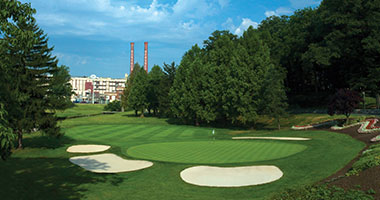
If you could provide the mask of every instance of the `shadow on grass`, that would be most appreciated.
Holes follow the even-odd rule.
[[[49,149],[53,149],[65,146],[67,144],[73,143],[76,140],[71,139],[71,138],[66,136],[62,136],[58,138],[57,137],[41,135],[42,136],[33,136],[27,137],[23,139],[23,145],[24,147],[39,148],[44,147]]]
[[[235,130],[263,130],[270,131],[277,130],[276,128],[270,127],[270,125],[269,124],[261,123],[258,122],[251,126],[247,125],[234,125],[228,122],[215,122],[211,123],[201,123],[198,125],[199,127],[212,128],[217,128]],[[150,118],[167,119],[165,120],[168,124],[175,125],[186,125],[195,126],[195,124],[194,123],[186,122],[185,121],[178,118],[169,118],[157,116],[155,116],[152,114],[146,113],[148,114],[144,114],[144,118]],[[140,114],[136,116],[133,112],[128,114],[121,115],[124,117],[136,118],[140,118]]]
[[[268,131],[277,130],[274,128],[268,127],[268,124],[260,123],[256,123],[252,126],[244,125],[234,125],[227,122],[215,122],[213,123],[208,123],[210,124],[203,123],[199,124],[199,127],[212,128],[217,128],[235,130],[270,130]],[[179,119],[173,118],[169,118],[165,121],[169,124],[176,125],[189,125],[194,126],[194,124],[192,123],[186,123]]]
[[[0,179],[1,199],[37,199],[41,200],[48,199],[80,199],[85,198],[85,194],[88,190],[88,184],[107,183],[117,186],[124,181],[120,176],[112,174],[97,174],[88,172],[69,162],[69,160],[65,158],[11,158],[6,161],[0,161],[0,170],[2,175]]]

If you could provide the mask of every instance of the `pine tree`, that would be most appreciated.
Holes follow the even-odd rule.
[[[148,75],[148,89],[147,98],[149,103],[148,110],[149,114],[151,109],[153,109],[154,116],[155,115],[156,115],[158,111],[159,105],[160,105],[159,98],[160,93],[164,91],[163,90],[161,87],[160,83],[164,77],[164,74],[162,70],[158,65],[154,65]]]
[[[66,67],[57,67],[58,60],[50,54],[54,48],[49,48],[47,35],[37,26],[35,20],[31,15],[33,12],[29,4],[22,4],[16,1],[11,1],[4,4],[2,0],[1,5],[2,8],[13,4],[13,10],[15,15],[22,13],[29,13],[29,15],[11,19],[12,13],[6,16],[2,10],[1,31],[3,37],[1,41],[1,49],[3,53],[0,63],[4,73],[2,83],[0,100],[4,105],[7,115],[9,126],[18,138],[18,149],[23,147],[22,139],[24,134],[31,133],[36,130],[40,130],[49,135],[59,136],[62,134],[57,124],[57,120],[55,114],[55,109],[64,109],[70,106],[71,87],[67,82],[70,78]]]
[[[136,75],[142,68],[138,63],[135,63],[134,66],[132,73],[129,75],[122,95],[121,102],[122,108],[125,110],[130,109],[128,102],[128,96],[129,98],[130,91],[132,87],[134,78]]]
[[[175,62],[170,63],[172,64],[168,64],[164,63],[163,66],[164,77],[161,80],[159,84],[160,91],[158,95],[159,106],[158,110],[160,111],[160,116],[164,116],[169,117],[173,116],[173,113],[171,109],[169,94],[171,88],[174,82],[175,76],[176,76],[177,68],[178,67],[175,63]]]
[[[132,82],[132,84],[128,98],[128,106],[134,110],[135,110],[136,116],[139,110],[141,113],[141,117],[144,117],[144,111],[148,108],[149,104],[147,97],[148,89],[148,76],[145,70],[139,70],[134,78]]]

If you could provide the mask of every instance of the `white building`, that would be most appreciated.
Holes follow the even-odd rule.
[[[106,101],[111,102],[109,101],[120,100],[122,92],[123,92],[128,75],[126,74],[125,79],[119,79],[107,78],[97,77],[96,75],[92,75],[89,77],[72,77],[70,81],[74,94],[71,98],[72,101],[80,101],[80,102],[84,101],[89,102],[94,97],[94,102]]]

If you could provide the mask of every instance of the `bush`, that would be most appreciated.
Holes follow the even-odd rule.
[[[354,200],[373,200],[374,198],[370,195],[360,190],[349,190],[345,191],[344,189],[334,186],[330,187],[326,185],[319,185],[317,186],[309,186],[297,189],[290,189],[274,196],[270,199],[279,200],[305,200],[303,199],[312,200]]]
[[[348,124],[349,118],[349,117],[354,110],[359,104],[359,103],[363,101],[362,99],[356,91],[354,91],[347,89],[341,89],[337,91],[337,93],[332,96],[329,103],[328,109],[328,113],[331,117],[335,114],[344,114],[346,117],[346,124]]]
[[[353,164],[352,168],[348,174],[348,175],[352,175],[357,174],[361,171],[380,165],[380,144],[376,144],[371,146],[365,151],[363,153],[359,160]]]
[[[121,102],[119,101],[114,101],[109,103],[104,107],[105,112],[106,111],[121,111]]]

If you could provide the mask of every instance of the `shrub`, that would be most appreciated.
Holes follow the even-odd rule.
[[[354,110],[359,104],[359,103],[363,101],[359,94],[355,91],[354,91],[347,89],[341,89],[337,91],[337,93],[332,96],[329,103],[328,109],[328,113],[331,117],[335,114],[344,114],[346,117],[346,124],[348,124],[349,118],[349,117]]]
[[[109,103],[104,107],[105,112],[106,111],[121,111],[121,102],[119,101],[114,101]]]
[[[358,172],[363,171],[370,168],[380,165],[380,144],[376,144],[369,147],[368,150],[364,151],[362,155],[358,161],[353,164],[352,168],[348,174],[349,175],[359,174],[358,173]]]
[[[297,189],[290,189],[283,192],[272,197],[271,199],[276,200],[305,200],[303,199],[312,200],[354,200],[370,200],[375,199],[371,195],[367,194],[363,191],[359,190],[349,190],[345,191],[344,189],[334,186],[330,187],[326,185],[319,185],[315,186],[309,186]]]

